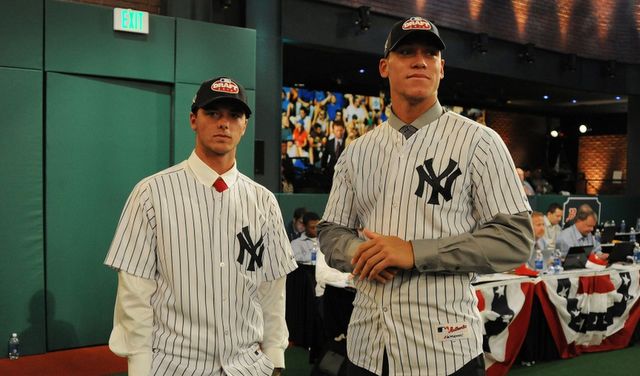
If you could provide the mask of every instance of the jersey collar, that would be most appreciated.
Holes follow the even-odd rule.
[[[437,99],[432,107],[417,118],[411,125],[418,129],[418,130],[430,123],[438,119],[443,113],[443,109],[441,105]],[[393,105],[392,108],[391,115],[388,121],[390,126],[397,131],[399,131],[401,127],[407,124],[398,118],[393,111]]]
[[[221,176],[229,188],[231,188],[238,178],[237,162],[234,162],[233,168],[221,175],[212,169],[197,156],[194,149],[187,161],[189,167],[199,182],[208,187],[212,187],[214,182]]]

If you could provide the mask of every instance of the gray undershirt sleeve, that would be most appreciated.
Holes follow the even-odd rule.
[[[427,239],[411,241],[413,248],[416,268],[422,272],[451,272],[456,273],[467,272],[486,273],[503,272],[511,270],[526,262],[530,255],[534,240],[530,216],[528,212],[522,212],[514,215],[498,214],[473,232],[439,239]]]
[[[325,260],[329,266],[338,270],[349,273],[353,271],[353,267],[351,261],[359,244],[365,242],[357,236],[357,231],[331,222],[322,221],[318,226],[318,236],[320,248],[325,256]]]
[[[509,271],[526,262],[530,256],[534,240],[530,216],[527,211],[513,215],[499,214],[473,232],[439,239],[423,239],[411,241],[413,249],[416,268],[421,272],[480,273],[489,273]],[[357,231],[334,223],[323,221],[318,226],[320,247],[324,253],[327,264],[332,267],[344,272],[349,272],[353,271],[351,260],[358,246],[365,241],[358,237]]]

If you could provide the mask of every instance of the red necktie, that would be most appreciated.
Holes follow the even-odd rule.
[[[222,177],[218,177],[218,179],[214,182],[213,187],[217,190],[215,191],[222,192],[229,188],[228,187],[224,180],[223,181]]]

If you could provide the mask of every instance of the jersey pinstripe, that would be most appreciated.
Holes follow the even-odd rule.
[[[158,288],[150,301],[154,312],[152,375],[270,375],[273,365],[257,346],[263,336],[262,313],[258,298],[258,288],[261,282],[275,280],[296,268],[278,205],[272,193],[243,175],[227,191],[220,193],[199,182],[185,161],[141,181],[133,190],[125,206],[104,264],[139,277],[156,279]]]
[[[506,147],[498,135],[492,130],[454,113],[448,111],[435,121],[423,127],[407,140],[386,122],[352,143],[337,162],[333,185],[323,220],[351,228],[365,227],[380,234],[397,236],[405,240],[422,239],[435,239],[468,233],[500,213],[514,214],[531,210],[515,172],[515,167]],[[382,370],[382,353],[386,350],[389,357],[390,375],[446,375],[454,372],[482,352],[482,329],[474,290],[470,284],[473,274],[455,274],[421,273],[414,269],[400,272],[386,285],[362,281],[357,282],[357,293],[348,333],[348,356],[354,364],[377,373]],[[464,338],[444,341],[439,333],[445,326],[455,326],[464,323],[469,330]]]

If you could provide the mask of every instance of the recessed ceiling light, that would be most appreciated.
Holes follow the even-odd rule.
[[[575,104],[576,102],[577,104],[577,100],[576,99],[572,99],[571,102]]]
[[[555,138],[558,137],[559,134],[557,130],[552,130],[550,133],[551,137]]]
[[[543,99],[548,100],[549,98],[549,96],[548,95],[544,95],[543,98]]]
[[[579,127],[579,132],[583,134],[587,132],[588,129],[586,125],[585,124],[581,124]]]
[[[365,69],[364,68],[360,68],[359,71],[360,74],[364,74],[365,73]]]
[[[620,96],[616,96],[615,99],[617,100],[621,100],[621,97]]]

